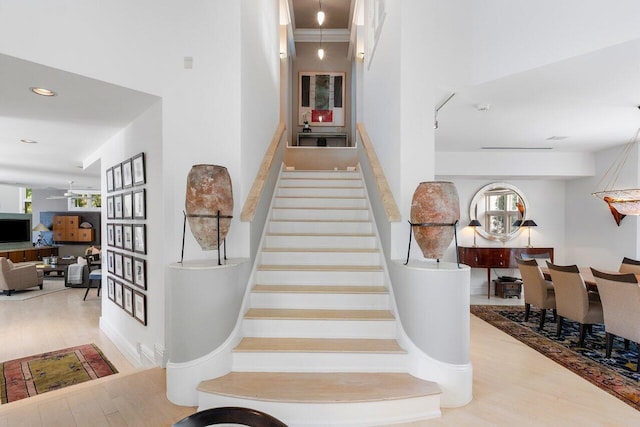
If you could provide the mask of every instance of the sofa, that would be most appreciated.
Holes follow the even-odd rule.
[[[12,292],[38,286],[41,290],[43,287],[43,280],[44,276],[43,272],[38,270],[35,264],[25,263],[16,264],[4,257],[0,257],[0,293],[1,291],[10,296]]]

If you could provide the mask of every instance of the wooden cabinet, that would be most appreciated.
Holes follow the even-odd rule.
[[[85,229],[79,228],[81,221],[81,217],[76,215],[61,215],[53,217],[53,237],[54,241],[67,242],[91,242],[94,238],[94,229]]]
[[[40,247],[38,248],[31,248],[21,249],[7,250],[0,252],[0,257],[3,257],[7,258],[13,262],[38,261],[42,260],[43,257],[54,255],[58,255],[58,247]]]
[[[523,254],[550,254],[551,260],[553,261],[554,248],[521,248],[515,247],[511,248],[489,247],[458,247],[459,262],[467,265],[473,268],[487,268],[487,297],[490,298],[491,272],[491,268],[506,268],[513,269],[518,268],[516,258]]]

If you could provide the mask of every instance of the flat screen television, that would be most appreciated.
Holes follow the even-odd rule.
[[[31,221],[28,219],[0,219],[0,243],[4,243],[27,242],[32,240],[31,233]]]

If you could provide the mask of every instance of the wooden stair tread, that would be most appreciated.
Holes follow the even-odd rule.
[[[350,272],[378,272],[383,270],[382,266],[338,265],[285,265],[263,264],[258,266],[258,271],[327,271]]]
[[[301,232],[293,233],[288,233],[270,232],[265,235],[268,236],[279,236],[294,237],[298,236],[311,237],[375,237],[375,234],[371,233],[299,233]]]
[[[321,309],[278,309],[256,308],[250,308],[244,315],[245,319],[294,320],[393,320],[395,319],[391,311],[387,310],[343,310]]]
[[[277,188],[282,189],[311,189],[309,190],[318,189],[364,189],[364,187],[362,186],[325,186],[321,187],[311,186],[292,186],[282,185]],[[283,179],[287,179],[289,178],[285,178]]]
[[[352,200],[350,199],[359,200],[363,200],[367,198],[360,196],[327,196],[305,195],[301,195],[299,196],[276,196],[276,199],[311,199],[309,198],[318,199],[343,199]]]
[[[364,294],[372,293],[379,294],[385,294],[389,291],[383,286],[374,286],[324,285],[262,285],[258,284],[253,287],[253,292],[267,292],[300,293],[343,293],[347,294],[351,293]]]
[[[271,247],[266,248],[262,248],[262,252],[333,252],[356,253],[378,253],[381,251],[377,248],[289,248]]]
[[[371,223],[371,220],[367,219],[363,220],[355,219],[271,219],[270,222],[289,222],[294,223],[298,222],[321,223]]]
[[[224,376],[201,382],[198,387],[199,391],[234,397],[266,401],[313,403],[325,403],[340,402],[347,403],[381,401],[422,397],[440,394],[441,390],[436,383],[419,379],[407,374],[397,373],[277,373],[255,372],[232,372]]]
[[[298,338],[263,338],[245,337],[233,351],[252,352],[268,351],[271,352],[320,352],[343,353],[399,353],[403,354],[407,352],[399,346],[396,340],[390,339],[340,339]]]
[[[294,209],[299,210],[359,210],[368,211],[368,208],[352,207],[323,207],[319,206],[313,207],[278,207],[274,206],[271,210],[286,210],[286,209],[290,210]]]

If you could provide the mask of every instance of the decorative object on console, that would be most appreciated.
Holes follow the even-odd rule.
[[[459,199],[457,189],[452,182],[433,181],[420,183],[414,193],[411,206],[410,223],[417,242],[425,258],[441,259],[445,253],[455,235],[455,227],[460,217]]]
[[[640,129],[638,129],[635,135],[623,148],[622,152],[605,173],[599,182],[598,186],[607,180],[602,190],[591,194],[602,199],[608,206],[618,226],[623,218],[627,215],[640,215],[640,188],[624,189],[616,189],[616,184],[621,172],[625,165],[627,160],[638,140]]]
[[[481,226],[481,224],[477,219],[473,219],[469,222],[468,226],[471,227],[473,227],[474,238],[473,243],[473,247],[477,247],[476,236],[477,236],[476,227]]]
[[[524,220],[526,221],[522,222],[521,227],[527,227],[528,231],[528,241],[527,248],[531,248],[532,247],[531,242],[531,229],[529,228],[534,227],[538,225],[532,220]]]
[[[233,203],[232,182],[226,167],[216,165],[201,164],[193,166],[188,174],[185,206],[186,216],[193,236],[203,250],[218,250],[221,243],[225,239],[230,227],[233,210]]]

